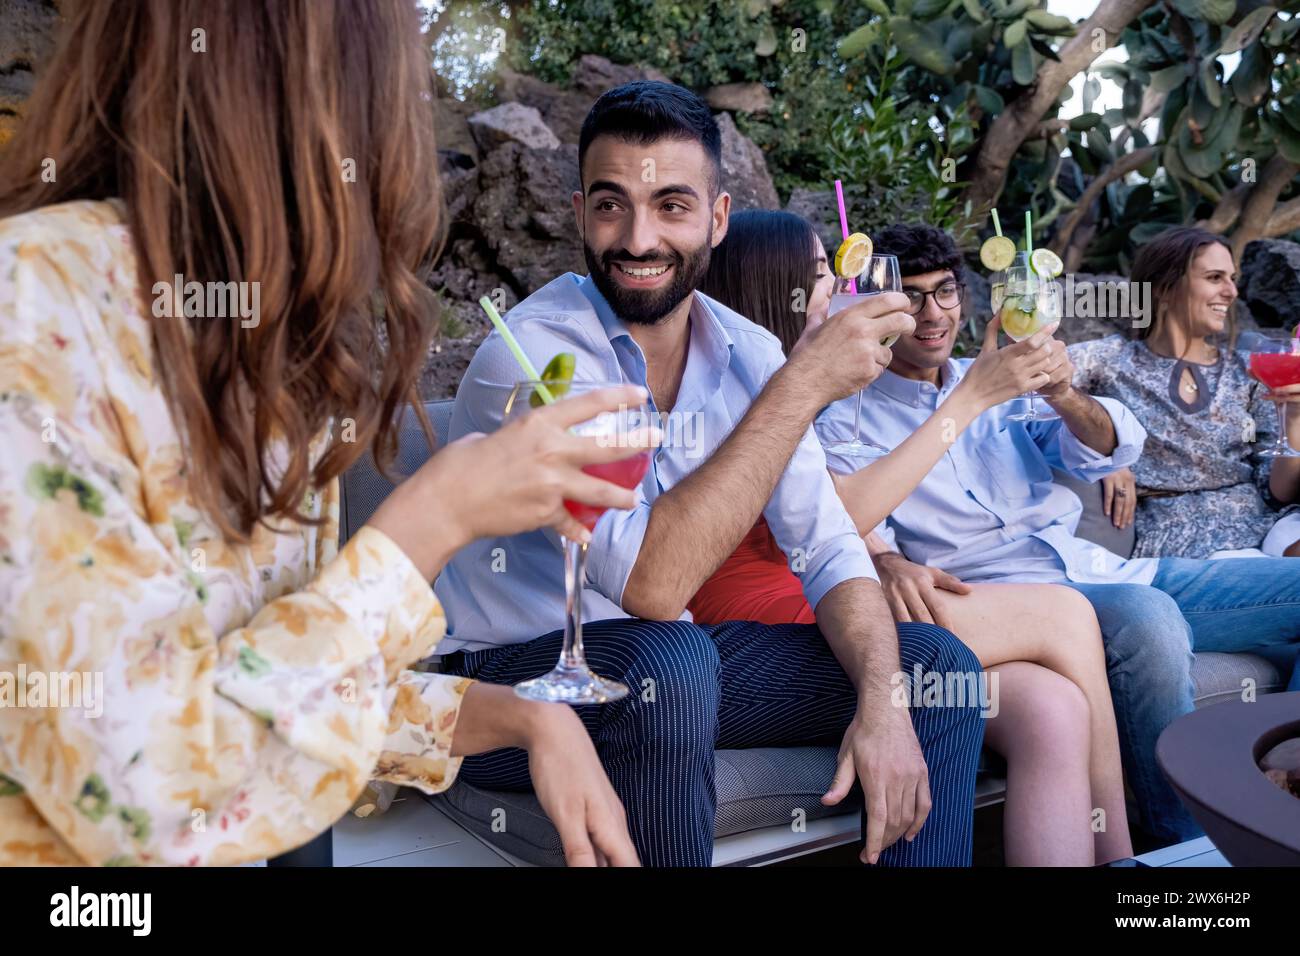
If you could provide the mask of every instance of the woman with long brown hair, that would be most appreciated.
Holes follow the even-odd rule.
[[[558,827],[570,862],[636,862],[620,806],[581,723],[568,707],[523,701],[508,688],[410,670],[442,637],[443,618],[429,585],[450,554],[474,538],[550,526],[573,538],[586,533],[563,509],[562,499],[629,508],[634,496],[579,469],[631,453],[570,435],[568,426],[639,396],[629,387],[560,402],[493,433],[450,444],[398,488],[341,551],[337,548],[338,476],[367,449],[392,462],[398,409],[411,398],[438,311],[423,278],[441,239],[428,62],[410,0],[248,0],[127,0],[76,4],[30,104],[30,118],[0,160],[0,668],[25,682],[18,706],[0,707],[0,864],[231,864],[283,853],[332,825],[372,776],[436,793],[454,781],[462,755],[510,746],[529,750],[536,792]]]
[[[1149,286],[1153,312],[1131,338],[1118,334],[1070,347],[1078,383],[1092,394],[1113,397],[1130,408],[1149,433],[1139,462],[1102,479],[1110,515],[1117,528],[1135,524],[1135,556],[1205,558],[1222,551],[1252,551],[1276,557],[1300,557],[1300,458],[1269,458],[1258,455],[1278,428],[1270,390],[1250,376],[1245,356],[1235,348],[1236,271],[1230,249],[1222,238],[1197,227],[1175,227],[1164,232],[1137,250],[1130,281]],[[1300,384],[1281,388],[1290,435],[1300,435]]]

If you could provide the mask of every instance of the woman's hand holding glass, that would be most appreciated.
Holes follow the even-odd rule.
[[[645,401],[645,390],[634,385],[592,391],[539,409],[507,422],[490,435],[469,434],[437,451],[420,469],[396,487],[367,524],[383,532],[402,548],[428,580],[432,580],[455,551],[476,539],[551,528],[573,541],[590,541],[590,532],[563,507],[566,499],[599,508],[629,509],[636,503],[636,492],[584,473],[582,468],[621,460],[657,444],[658,433],[647,429],[615,445],[571,433],[571,428],[596,416]]]

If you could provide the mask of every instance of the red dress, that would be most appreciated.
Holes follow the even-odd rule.
[[[735,551],[701,587],[688,606],[696,622],[707,625],[732,620],[756,621],[768,624],[799,623],[815,623],[815,617],[804,596],[799,579],[790,571],[785,555],[778,547],[764,519],[760,517],[758,522],[745,537]]]

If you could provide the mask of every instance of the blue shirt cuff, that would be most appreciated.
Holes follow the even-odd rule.
[[[879,582],[879,578],[862,539],[854,533],[827,542],[820,551],[810,557],[807,568],[801,573],[795,572],[800,579],[804,595],[810,607],[815,610],[824,596],[837,585],[855,578],[864,578]]]
[[[1105,455],[1085,444],[1067,428],[1061,427],[1059,438],[1062,463],[1066,471],[1082,480],[1093,482],[1120,469],[1130,466],[1139,458],[1146,435],[1146,431],[1128,409],[1119,401],[1105,397],[1094,397],[1110,417],[1116,433],[1117,445],[1109,455]]]
[[[593,531],[593,540],[588,550],[587,585],[622,608],[622,594],[640,551],[652,508],[638,491],[639,503],[631,510],[610,509],[600,518]]]

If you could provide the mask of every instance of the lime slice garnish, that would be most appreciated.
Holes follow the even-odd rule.
[[[1013,262],[1016,255],[1015,245],[1009,238],[1001,236],[994,236],[986,240],[981,246],[979,254],[981,262],[987,270],[996,272],[1006,270]]]
[[[834,257],[834,268],[837,276],[848,279],[856,278],[865,271],[873,251],[873,242],[866,234],[854,233],[847,237],[839,247]]]
[[[1046,248],[1041,248],[1033,251],[1030,259],[1033,270],[1040,276],[1046,278],[1055,278],[1063,274],[1063,262],[1054,252]]]
[[[547,364],[542,373],[542,379],[555,399],[563,397],[567,392],[576,370],[576,356],[572,353],[562,352],[555,355]],[[537,408],[546,404],[538,391],[533,391],[529,399],[530,407]]]

